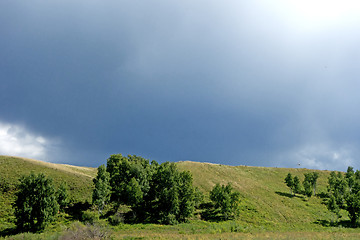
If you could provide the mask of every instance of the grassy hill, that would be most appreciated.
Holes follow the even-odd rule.
[[[43,173],[53,179],[55,186],[59,186],[61,182],[65,182],[68,184],[71,198],[76,202],[81,201],[83,202],[87,200],[91,202],[92,186],[92,179],[96,174],[96,168],[78,167],[69,165],[49,163],[31,159],[6,156],[0,156],[0,230],[5,227],[9,226],[9,222],[13,219],[11,203],[14,199],[13,197],[16,185],[18,184],[18,180],[21,176],[30,174],[33,170],[34,173]]]
[[[313,232],[322,233],[332,239],[337,233],[336,238],[355,238],[360,237],[360,230],[340,227],[330,227],[329,223],[334,219],[334,215],[330,213],[322,203],[323,199],[319,196],[308,199],[300,195],[294,197],[290,195],[289,190],[284,183],[284,178],[289,172],[303,180],[304,173],[315,171],[301,168],[297,169],[233,166],[185,161],[177,163],[179,169],[192,171],[194,181],[194,185],[207,194],[216,183],[226,184],[230,181],[234,188],[241,193],[241,215],[238,220],[218,223],[201,221],[197,216],[191,222],[174,226],[166,226],[150,224],[122,225],[113,228],[115,238],[132,237],[179,238],[216,238],[221,235],[227,239],[238,238],[233,236],[234,232],[251,233],[249,237],[278,236],[272,232],[290,233],[290,235],[284,234],[285,238],[312,238]],[[13,198],[13,193],[19,177],[32,171],[36,173],[42,172],[53,178],[56,185],[64,181],[68,183],[72,198],[77,201],[91,201],[92,185],[92,179],[96,174],[96,168],[78,167],[68,165],[48,163],[29,159],[4,156],[0,156],[0,231],[10,226],[9,220],[13,219],[11,205]],[[319,175],[317,191],[318,195],[326,191],[327,179],[330,173],[329,171],[317,171]],[[348,219],[344,211],[342,220]],[[242,235],[245,239],[247,235]],[[5,186],[7,190],[3,191]]]
[[[230,181],[234,188],[240,192],[242,197],[242,208],[241,221],[255,224],[268,225],[272,227],[288,229],[292,227],[300,228],[307,227],[317,222],[331,221],[333,217],[322,203],[322,199],[318,197],[306,198],[301,195],[294,197],[290,194],[289,189],[284,183],[284,179],[289,172],[293,175],[297,175],[302,182],[305,173],[316,171],[319,175],[317,193],[326,192],[327,179],[330,173],[329,171],[320,171],[305,169],[271,168],[242,166],[231,166],[216,164],[193,162],[178,162],[179,169],[192,171],[195,185],[205,192],[209,192],[216,183],[226,184]]]

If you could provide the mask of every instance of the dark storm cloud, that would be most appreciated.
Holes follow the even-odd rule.
[[[97,166],[113,153],[135,154],[161,161],[193,160],[215,162],[235,165],[294,166],[300,161],[305,167],[345,169],[344,162],[356,166],[357,148],[359,144],[359,115],[356,110],[360,100],[356,90],[360,87],[357,80],[359,53],[356,47],[359,37],[350,27],[308,34],[276,11],[260,4],[233,1],[221,3],[214,1],[156,1],[148,2],[122,1],[57,1],[53,2],[35,1],[27,3],[12,1],[0,3],[0,35],[0,50],[2,54],[0,61],[1,97],[0,122],[24,125],[28,130],[44,137],[61,139],[56,151],[47,153],[48,160]]]

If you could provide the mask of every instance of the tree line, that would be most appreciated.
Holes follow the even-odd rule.
[[[350,220],[350,225],[356,228],[359,224],[360,216],[360,170],[353,171],[355,170],[350,165],[345,173],[334,171],[331,172],[327,182],[327,191],[323,195],[324,200],[323,203],[326,204],[328,210],[332,212],[336,217],[336,223],[342,217],[341,210],[344,210],[347,214]],[[316,186],[319,175],[316,171],[311,173],[305,173],[302,184],[297,176],[293,177],[291,173],[288,173],[284,180],[286,185],[288,186],[292,195],[299,194],[303,194],[309,197],[316,194]]]
[[[107,164],[98,167],[96,176],[93,180],[94,188],[92,194],[92,205],[96,210],[98,215],[111,221],[116,221],[116,216],[121,213],[121,221],[133,223],[151,223],[174,224],[187,221],[193,216],[196,209],[201,209],[205,219],[212,219],[224,220],[236,218],[239,214],[240,194],[233,189],[230,183],[226,185],[216,184],[209,193],[210,202],[205,202],[203,193],[193,185],[193,177],[189,171],[180,171],[175,163],[167,162],[160,164],[155,161],[151,161],[135,155],[124,156],[120,154],[113,154],[107,160]],[[41,231],[56,218],[57,214],[68,209],[70,201],[67,184],[61,184],[57,190],[54,186],[52,180],[41,173],[37,175],[32,174],[22,177],[17,188],[16,199],[13,205],[17,228],[22,231]]]
[[[304,179],[302,183],[302,186],[298,176],[293,177],[291,173],[288,173],[285,179],[286,184],[289,188],[292,195],[298,194],[302,194],[308,197],[311,197],[312,195],[316,195],[316,190],[317,180],[319,176],[320,175],[316,172],[313,172],[309,173],[305,173],[304,175]]]
[[[354,171],[353,167],[349,166],[345,174],[338,172],[332,171],[328,179],[328,185],[327,189],[328,193],[327,200],[326,204],[328,209],[336,215],[337,220],[341,217],[340,210],[342,209],[348,212],[348,214],[352,226],[357,226],[360,216],[360,171],[358,170]]]

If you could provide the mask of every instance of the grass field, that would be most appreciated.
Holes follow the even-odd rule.
[[[317,191],[319,196],[306,198],[301,195],[292,196],[284,183],[284,179],[287,173],[298,176],[302,182],[304,173],[315,171],[307,169],[294,169],[239,166],[229,166],[216,164],[192,162],[177,162],[179,169],[192,171],[195,186],[206,194],[217,183],[226,184],[230,181],[234,188],[241,193],[241,211],[240,218],[235,221],[215,222],[202,221],[197,213],[189,223],[171,226],[152,224],[121,224],[117,226],[111,226],[104,220],[100,220],[106,230],[110,232],[113,239],[360,239],[360,229],[346,227],[348,218],[345,212],[342,212],[343,216],[339,225],[334,226],[330,223],[335,219],[334,215],[328,211],[322,202],[321,193],[326,191],[327,179],[330,171],[317,171],[319,175]],[[60,217],[58,221],[50,226],[44,233],[38,234],[25,233],[14,235],[8,235],[7,230],[14,226],[11,205],[14,189],[19,177],[32,171],[36,173],[42,172],[53,178],[56,185],[64,181],[69,185],[72,198],[77,201],[91,201],[92,179],[96,174],[96,169],[90,168],[48,163],[29,159],[0,156],[0,184],[8,186],[8,191],[0,193],[0,237],[7,235],[6,239],[56,239],[74,227],[74,223],[86,228],[82,223],[76,223],[65,216]]]
[[[68,184],[72,200],[75,201],[91,201],[92,187],[92,179],[96,174],[96,169],[94,168],[78,167],[67,165],[47,163],[45,162],[29,159],[5,156],[0,156],[0,231],[9,227],[14,226],[13,222],[13,212],[11,204],[14,200],[14,191],[19,179],[21,176],[30,174],[31,172],[38,173],[42,172],[53,179],[55,186],[59,186],[61,182],[65,182]],[[3,191],[5,187],[6,191]]]

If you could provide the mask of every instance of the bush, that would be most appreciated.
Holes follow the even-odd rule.
[[[94,239],[102,239],[107,240],[105,239],[110,239],[111,233],[111,231],[107,228],[103,226],[98,224],[92,225],[88,224],[84,226],[78,222],[76,223],[75,223],[68,229],[66,231],[62,236],[60,236],[59,240],[73,240]]]
[[[129,218],[130,219],[132,214],[132,210],[130,206],[124,205],[119,205],[116,210],[115,213],[108,218],[109,223],[114,226],[116,226],[122,223],[129,222]]]
[[[233,189],[230,183],[228,185],[224,186],[225,185],[216,184],[210,193],[210,198],[213,203],[214,209],[209,209],[209,211],[213,213],[211,214],[216,214],[212,217],[216,217],[218,216],[223,219],[225,220],[232,219],[236,218],[239,214],[239,210],[240,196],[239,192],[233,191]]]
[[[54,220],[59,208],[58,204],[56,200],[55,190],[52,183],[52,179],[47,178],[44,174],[35,175],[32,173],[28,176],[20,178],[20,183],[18,187],[18,191],[16,194],[16,199],[13,205],[16,219],[16,224],[18,228],[22,231],[34,231],[34,232],[42,230],[52,221]]]
[[[109,223],[114,226],[120,225],[120,224],[124,223],[125,219],[125,215],[122,213],[118,213],[118,212],[113,215],[109,217]]]
[[[91,210],[87,210],[83,212],[81,220],[86,223],[88,223],[93,224],[99,220],[99,213]]]
[[[12,186],[4,179],[0,177],[0,192],[1,192],[5,193],[10,191],[11,189],[12,191]]]
[[[62,183],[58,189],[56,194],[57,196],[57,201],[59,205],[60,211],[64,211],[66,207],[68,207],[70,200],[69,201],[68,187],[66,183]]]

